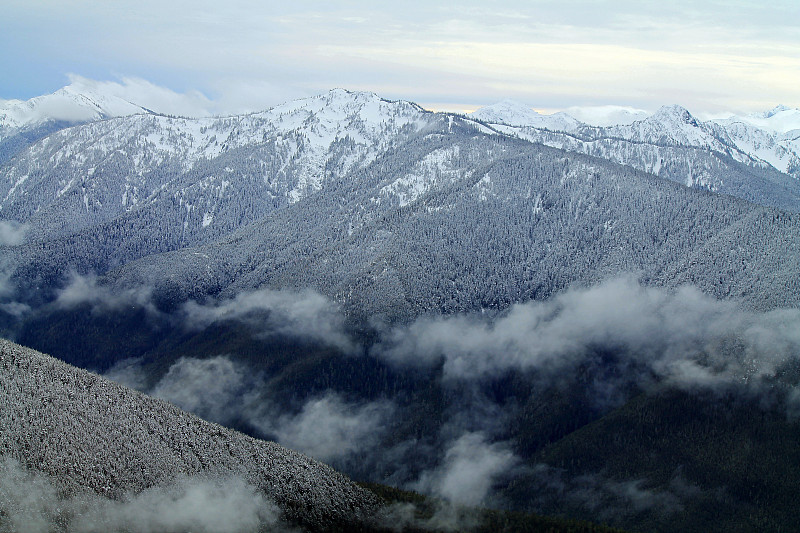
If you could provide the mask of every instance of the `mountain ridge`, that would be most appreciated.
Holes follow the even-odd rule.
[[[672,255],[652,265],[627,243],[597,250],[584,274],[556,274],[539,248],[559,251],[558,240],[570,238],[596,248],[624,238],[613,230],[628,225],[630,240],[659,248],[671,238],[666,227],[652,230],[618,202],[643,202],[658,221],[657,198],[691,204],[698,213],[723,203],[741,216],[755,208],[676,189],[658,182],[665,178],[687,187],[731,194],[759,204],[800,212],[800,182],[732,147],[721,125],[700,122],[682,107],[670,105],[644,120],[612,128],[583,127],[575,133],[493,124],[455,115],[429,112],[410,102],[385,100],[372,93],[336,89],[315,97],[294,101],[257,114],[201,119],[140,115],[105,120],[62,130],[30,146],[0,169],[0,216],[25,229],[26,242],[7,248],[5,274],[24,294],[44,283],[37,300],[64,283],[70,272],[101,275],[119,269],[139,278],[133,262],[151,263],[143,279],[167,282],[163,272],[184,272],[183,289],[200,298],[200,286],[214,293],[229,285],[238,289],[308,283],[340,302],[362,291],[356,300],[366,302],[378,279],[400,287],[399,300],[380,295],[406,312],[424,311],[398,253],[406,247],[397,236],[416,246],[421,266],[434,254],[412,231],[420,223],[445,227],[432,242],[448,233],[471,250],[477,240],[464,232],[485,230],[496,236],[492,244],[506,246],[500,221],[528,228],[528,242],[520,234],[508,253],[525,284],[499,291],[489,298],[470,281],[456,298],[443,286],[429,287],[439,299],[456,299],[456,309],[466,310],[480,302],[506,306],[520,298],[543,297],[576,281],[592,282],[618,271],[644,271],[650,279],[663,279],[662,269],[676,269],[716,294],[745,294],[739,266],[723,290],[710,283],[710,277]],[[700,253],[705,239],[725,229],[717,226],[701,239],[691,233],[691,221],[682,219],[680,248],[688,255]],[[200,260],[243,240],[281,254],[296,254],[264,262],[262,252],[248,244],[229,251],[225,260]],[[291,269],[326,249],[342,253],[336,265],[323,257],[304,274]],[[498,225],[489,229],[465,214],[482,212],[490,205],[496,206]],[[793,246],[793,240],[764,217],[764,234]],[[527,272],[529,260],[545,269],[537,282]],[[767,278],[761,277],[756,294],[768,289]],[[454,274],[468,268],[458,260],[452,264]],[[182,264],[166,267],[163,262],[179,257]],[[629,199],[610,186],[629,188]],[[676,128],[682,131],[670,139],[663,137]],[[274,226],[285,222],[298,233]],[[709,212],[710,219],[734,221]],[[759,259],[759,269],[775,270]],[[785,305],[784,293],[772,296]],[[724,255],[738,254],[736,246]]]

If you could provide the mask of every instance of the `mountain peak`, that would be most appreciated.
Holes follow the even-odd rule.
[[[317,96],[324,97],[331,100],[344,100],[361,101],[380,100],[382,99],[376,93],[369,91],[358,91],[341,88],[334,88]]]
[[[784,105],[777,105],[769,111],[747,115],[744,119],[762,128],[777,132],[785,133],[800,128],[800,109],[796,108],[792,108]]]
[[[34,126],[50,121],[83,122],[149,112],[147,109],[112,94],[98,90],[98,84],[92,84],[82,78],[74,78],[70,84],[50,94],[32,98],[26,101],[16,100],[9,100],[0,104],[0,126],[12,128]]]
[[[509,99],[505,99],[496,103],[481,108],[469,114],[473,118],[492,123],[504,124],[512,126],[528,126],[535,122],[541,120],[542,115],[523,103]]]
[[[685,108],[676,104],[662,106],[652,116],[643,120],[651,120],[656,122],[679,125],[680,124],[684,124],[696,127],[699,125],[697,119]]]
[[[395,102],[381,97],[375,93],[370,91],[357,91],[341,88],[335,88],[313,96],[296,99],[276,106],[269,111],[275,111],[284,112],[288,110],[296,110],[304,108],[309,108],[337,106],[361,106],[372,103],[394,103],[419,107],[415,104],[401,100]]]
[[[545,129],[556,131],[571,131],[579,127],[582,123],[566,113],[561,112],[548,115],[542,114],[522,103],[509,99],[504,99],[494,104],[483,107],[468,115],[475,119],[494,124],[500,124],[515,127],[529,127]]]
[[[606,127],[624,125],[629,125],[634,122],[643,120],[652,114],[644,110],[628,106],[610,105],[602,105],[600,106],[575,106],[567,108],[565,111],[568,115],[588,125],[599,127]]]
[[[773,108],[765,112],[756,114],[759,116],[767,119],[772,117],[782,112],[787,111],[792,111],[793,109],[787,106],[779,104]]]

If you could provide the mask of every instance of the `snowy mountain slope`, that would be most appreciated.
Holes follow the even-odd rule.
[[[501,124],[511,126],[522,126],[546,129],[554,131],[574,131],[580,128],[584,124],[567,114],[562,112],[546,115],[540,114],[524,104],[511,100],[504,100],[495,104],[483,107],[468,115],[471,118],[493,124]]]
[[[226,227],[224,205],[250,197],[253,201],[250,211],[239,215],[251,220],[277,207],[294,202],[319,188],[325,180],[342,176],[353,167],[366,165],[381,153],[427,124],[431,114],[411,103],[385,101],[373,94],[334,90],[323,95],[278,106],[263,113],[226,118],[190,119],[142,115],[92,123],[58,132],[29,148],[3,169],[0,184],[0,217],[32,223],[37,229],[39,238],[70,233],[156,202],[174,202],[183,212],[187,230],[195,230],[192,220],[200,220],[199,232],[216,223]]]
[[[443,120],[452,126],[454,117],[426,112],[412,103],[387,101],[368,93],[353,93],[339,89],[316,97],[291,102],[261,113],[225,118],[191,119],[143,115],[106,120],[60,131],[30,147],[0,170],[0,217],[30,224],[29,238],[43,240],[111,221],[134,209],[160,210],[162,230],[158,239],[172,241],[158,252],[209,241],[320,189],[324,182],[343,178],[352,168],[363,167],[392,148],[401,145],[419,131]],[[580,127],[580,132],[564,133],[529,126],[475,125],[483,131],[511,135],[572,151],[582,152],[637,168],[689,185],[732,194],[759,203],[794,210],[800,209],[800,186],[786,176],[758,168],[766,164],[739,151],[718,125],[699,123],[684,109],[670,106],[634,125],[604,128],[552,123],[555,116],[544,117],[511,101],[494,107],[493,118],[519,123],[535,119],[553,129]],[[411,197],[418,193],[432,167],[415,171],[383,192]],[[740,165],[724,158],[733,157],[749,165]]]
[[[91,84],[82,79],[76,79],[69,85],[51,94],[35,97],[27,101],[15,100],[0,100],[0,166],[32,144],[58,130],[78,124],[96,121],[108,118],[151,113],[149,109],[131,102],[108,91],[104,91],[98,84]]]
[[[493,126],[499,132],[562,149],[593,155],[647,172],[693,187],[701,187],[713,191],[732,195],[757,203],[795,211],[800,210],[800,183],[782,171],[776,171],[767,160],[759,157],[760,152],[745,145],[739,147],[733,135],[721,125],[711,122],[700,122],[681,106],[664,106],[656,113],[632,124],[602,128],[584,127],[572,133],[553,132],[531,127]]]
[[[465,121],[458,136],[441,134],[450,126],[444,121],[439,131],[433,130],[339,181],[328,182],[321,191],[206,245],[143,257],[108,272],[104,280],[119,289],[151,286],[160,301],[176,301],[212,294],[232,296],[255,288],[312,287],[339,302],[356,318],[381,316],[402,320],[422,314],[506,307],[514,302],[546,298],[573,283],[590,283],[624,272],[639,272],[649,283],[672,286],[676,275],[691,275],[695,284],[718,296],[741,298],[758,308],[798,304],[796,291],[788,289],[800,275],[799,264],[775,259],[800,253],[800,222],[797,217],[698,189],[691,189],[598,159],[497,136],[477,135]],[[14,248],[24,266],[15,275],[21,284],[45,285],[49,273],[92,264],[100,272],[109,266],[109,257],[134,257],[132,252],[146,245],[146,237],[138,235],[145,225],[130,219],[113,231],[128,231],[123,242],[102,238],[110,230],[81,232],[63,243],[52,243],[46,252],[32,245]],[[717,259],[716,267],[697,268],[685,258],[706,254]],[[739,261],[739,250],[760,250],[764,253]],[[725,232],[737,227],[735,239]]]
[[[604,132],[605,136],[622,138],[629,141],[660,145],[672,145],[700,147],[722,152],[729,150],[730,146],[724,141],[728,139],[721,138],[722,132],[712,123],[705,123],[697,119],[686,109],[677,105],[668,105],[660,108],[653,114],[642,120],[636,121],[629,125],[620,125],[607,128]]]
[[[227,118],[189,119],[142,115],[108,120],[60,131],[26,150],[2,169],[0,176],[0,217],[32,224],[31,238],[50,238],[104,222],[150,203],[175,204],[183,221],[179,239],[185,246],[215,237],[319,189],[325,180],[342,178],[353,166],[363,166],[437,119],[412,103],[384,101],[372,93],[351,93],[340,89],[315,97],[291,102],[261,113]],[[676,106],[666,107],[647,119],[625,127],[591,128],[558,115],[545,116],[509,101],[477,111],[475,116],[519,124],[537,122],[541,127],[494,124],[495,131],[569,150],[598,156],[683,183],[739,196],[755,202],[793,210],[800,210],[799,186],[784,176],[756,168],[767,164],[741,151],[718,124],[700,123],[685,110]],[[398,193],[415,188],[409,176],[406,184],[398,183]],[[717,153],[745,163],[752,168],[721,160]],[[571,134],[548,130],[580,128]],[[243,201],[244,205],[233,214],[229,208]]]
[[[714,120],[723,123],[730,121],[739,122],[744,122],[760,129],[769,131],[775,133],[785,133],[795,130],[800,130],[800,109],[792,108],[782,105],[778,105],[772,109],[764,112],[753,113],[744,115],[732,115],[730,118]]]
[[[149,110],[116,96],[97,91],[76,82],[62,88],[52,94],[35,97],[27,101],[15,100],[0,101],[0,137],[11,131],[35,126],[50,121],[59,121],[77,123],[150,112]]]
[[[169,484],[181,478],[214,480],[235,477],[256,488],[277,504],[285,516],[294,522],[322,530],[352,527],[378,508],[377,498],[327,466],[276,444],[257,440],[200,419],[162,401],[151,398],[42,354],[4,340],[0,340],[0,450],[3,461],[11,459],[46,476],[60,493],[71,494],[83,492],[116,498]]]
[[[792,130],[785,132],[776,132],[756,127],[747,121],[736,118],[714,121],[723,127],[737,147],[742,151],[767,162],[775,168],[800,180],[800,129]]]
[[[480,122],[468,117],[426,112],[411,103],[385,101],[373,94],[336,90],[252,115],[196,120],[144,115],[107,120],[60,131],[39,142],[0,169],[0,217],[26,224],[26,243],[3,249],[5,275],[32,304],[45,302],[70,272],[108,274],[120,284],[171,284],[180,298],[270,286],[312,287],[350,306],[403,315],[446,309],[471,310],[485,306],[502,307],[520,299],[543,298],[573,282],[595,281],[617,272],[634,270],[666,284],[665,269],[695,272],[682,262],[730,224],[740,223],[756,206],[679,186],[638,171],[648,172],[692,188],[722,192],[791,211],[800,211],[800,182],[735,148],[721,125],[701,123],[682,108],[668,107],[638,123],[610,128],[584,127],[572,133]],[[766,255],[756,262],[761,275],[749,299],[766,308],[794,297],[770,281],[795,272],[791,265],[771,266]],[[697,273],[703,287],[715,293],[746,295],[744,279],[737,274],[728,285],[715,284],[717,270]],[[764,234],[791,232],[796,220],[787,228],[760,221]],[[496,245],[503,249],[477,265],[471,257],[482,257]],[[681,230],[669,231],[679,218]],[[784,236],[791,250],[794,236]],[[630,205],[647,207],[631,213]]]

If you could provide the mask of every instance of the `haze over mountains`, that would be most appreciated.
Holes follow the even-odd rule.
[[[421,490],[457,502],[598,519],[637,529],[668,531],[683,510],[681,528],[701,530],[738,526],[778,530],[795,519],[796,511],[777,496],[800,481],[771,477],[771,457],[786,457],[797,431],[797,358],[800,294],[800,141],[796,110],[779,107],[758,117],[702,121],[680,106],[668,105],[645,117],[635,109],[602,110],[619,120],[589,125],[565,113],[543,115],[510,100],[464,115],[430,112],[411,102],[385,100],[374,94],[339,89],[257,113],[225,117],[184,118],[162,114],[104,95],[87,95],[66,87],[55,96],[8,105],[0,135],[0,325],[4,335],[73,364],[103,373],[223,424],[306,451],[361,480]],[[735,465],[720,460],[713,450],[730,450],[745,435],[756,442]],[[606,448],[598,445],[624,428],[627,438]],[[761,438],[759,419],[781,438]],[[55,104],[73,114],[48,114]],[[718,414],[731,423],[708,424]]]

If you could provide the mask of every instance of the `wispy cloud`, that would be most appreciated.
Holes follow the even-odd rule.
[[[111,287],[99,284],[96,276],[83,276],[73,273],[65,287],[59,291],[54,305],[62,309],[69,309],[81,305],[87,304],[91,306],[93,312],[98,313],[113,311],[118,311],[131,306],[140,306],[146,308],[152,313],[157,313],[152,300],[152,288],[144,286],[120,291],[116,291]]]
[[[345,317],[338,304],[313,290],[298,291],[261,289],[256,291],[240,293],[230,300],[212,301],[202,304],[190,300],[182,307],[180,314],[186,327],[194,329],[202,329],[217,321],[228,320],[240,320],[256,324],[260,327],[262,335],[283,335],[334,346],[346,352],[356,351],[357,345],[345,330]]]
[[[348,402],[339,394],[330,390],[321,395],[305,398],[299,410],[294,411],[275,402],[266,376],[255,373],[244,363],[237,363],[224,355],[207,359],[182,358],[171,366],[166,374],[151,388],[147,388],[145,378],[137,361],[128,361],[110,370],[106,377],[128,385],[134,385],[151,395],[165,400],[208,420],[223,424],[243,423],[253,428],[260,434],[274,439],[283,445],[302,452],[322,461],[345,461],[357,455],[368,453],[377,445],[394,410],[392,403],[384,400],[360,402]]]
[[[246,370],[227,358],[222,356],[209,359],[182,358],[171,366],[166,374],[148,394],[168,401],[203,418],[223,424],[230,424],[241,412],[234,406],[241,406],[242,397],[255,389],[253,379],[247,374]],[[130,372],[134,367],[129,367],[125,376],[136,376]],[[114,374],[106,376],[113,380]]]
[[[154,112],[194,117],[209,116],[217,112],[217,105],[200,92],[195,90],[179,93],[137,77],[123,77],[118,81],[97,81],[74,74],[69,74],[70,87],[79,92],[87,92],[113,96],[125,101],[144,107]]]
[[[546,509],[552,506],[559,508],[576,507],[588,512],[598,520],[611,521],[624,517],[648,512],[668,516],[682,511],[685,502],[701,493],[701,489],[685,480],[680,469],[676,470],[666,487],[656,489],[647,487],[648,483],[644,480],[618,480],[610,479],[600,474],[585,474],[577,476],[571,476],[562,470],[543,464],[539,464],[529,470],[530,476],[526,479],[534,485],[531,491],[538,507]]]
[[[267,417],[262,416],[249,420],[265,433],[274,435],[281,444],[290,448],[299,450],[313,457],[326,462],[334,461],[371,452],[378,443],[386,424],[392,415],[393,407],[389,401],[377,401],[360,404],[347,402],[337,394],[329,391],[324,396],[308,399],[299,413]]]
[[[345,326],[345,316],[338,304],[315,291],[275,290],[265,289],[241,292],[231,299],[209,299],[202,303],[191,300],[175,303],[174,309],[162,310],[165,306],[159,304],[160,291],[146,285],[122,289],[101,283],[95,275],[84,276],[73,273],[66,284],[58,293],[54,306],[63,309],[70,309],[80,305],[90,305],[93,313],[110,312],[120,312],[131,306],[143,308],[154,318],[190,330],[199,331],[219,322],[238,321],[249,324],[261,337],[280,336],[335,347],[346,353],[358,352],[358,343],[349,335]]]
[[[502,476],[507,474],[518,465],[519,460],[504,444],[488,442],[482,433],[466,433],[450,444],[446,452],[443,463],[436,469],[423,472],[419,480],[411,484],[411,487],[422,492],[436,495],[454,503],[474,506],[484,504],[493,484]]]
[[[25,469],[21,464],[9,458],[3,458],[0,462],[0,501],[3,505],[3,518],[0,522],[0,532],[46,533],[52,531],[70,531],[78,533],[135,531],[144,533],[192,531],[211,533],[258,531],[268,527],[270,531],[290,531],[281,521],[279,508],[255,488],[236,478],[217,479],[191,478],[178,479],[166,485],[153,487],[136,494],[127,494],[117,500],[110,500],[95,494],[81,493],[65,496],[60,493],[53,482],[43,474]]]
[[[26,225],[14,221],[0,220],[0,246],[15,246],[23,243],[27,229]]]
[[[610,351],[620,358],[615,364],[636,376],[640,384],[656,379],[683,387],[705,387],[728,383],[757,383],[760,379],[773,376],[781,365],[796,358],[800,344],[800,310],[788,309],[759,313],[746,312],[734,302],[716,300],[691,287],[684,287],[674,291],[643,287],[631,278],[618,278],[591,288],[572,289],[548,301],[515,305],[505,314],[491,321],[476,316],[461,316],[421,319],[406,327],[393,330],[371,351],[375,356],[404,365],[433,365],[443,361],[444,376],[449,379],[466,380],[500,375],[509,370],[534,370],[548,375],[565,372],[592,360],[600,350]]]

